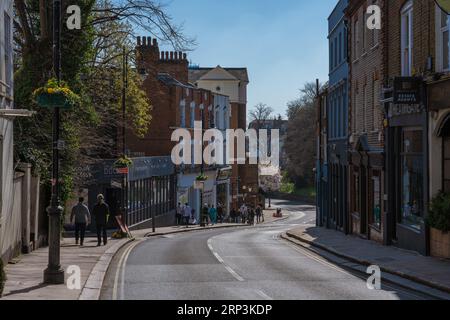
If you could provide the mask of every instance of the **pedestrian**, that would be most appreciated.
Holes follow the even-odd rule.
[[[235,208],[233,207],[230,213],[231,222],[233,223],[237,223],[237,214]]]
[[[192,213],[192,210],[188,203],[186,203],[183,211],[183,215],[184,223],[186,227],[187,229],[189,225],[189,221]]]
[[[205,203],[202,209],[201,220],[201,224],[206,226],[209,225],[208,221],[209,209],[207,204]]]
[[[196,225],[197,223],[196,216],[195,212],[196,214],[196,210],[194,209],[192,209],[191,212],[191,217],[189,223],[192,225]]]
[[[181,204],[182,203],[178,203],[178,205],[176,209],[176,224],[177,226],[181,225],[182,216],[182,212],[183,208]]]
[[[217,219],[219,223],[223,223],[224,218],[223,214],[224,216],[223,208],[220,204],[217,209]]]
[[[110,210],[108,204],[106,203],[103,195],[99,194],[97,197],[97,203],[93,209],[92,214],[95,218],[96,223],[97,235],[98,242],[97,246],[101,246],[102,238],[103,236],[103,243],[106,247],[108,241],[107,236],[107,229],[106,231],[107,226],[108,218],[110,214]]]
[[[256,207],[256,212],[257,222],[258,224],[261,223],[261,217],[262,211],[260,206],[258,205],[257,209]]]
[[[212,225],[214,226],[217,222],[217,209],[213,206],[212,205],[209,211],[209,214],[211,222]]]
[[[248,209],[246,205],[244,204],[243,204],[240,209],[240,215],[242,220],[240,221],[244,224],[248,223],[247,222],[247,217]]]
[[[78,204],[73,207],[71,213],[70,220],[71,224],[75,221],[75,235],[76,245],[80,244],[80,246],[84,246],[84,241],[86,228],[90,223],[90,213],[88,207],[84,203],[84,198],[80,196]]]
[[[249,216],[248,221],[250,225],[254,225],[255,221],[255,212],[253,207],[250,207],[249,212]]]

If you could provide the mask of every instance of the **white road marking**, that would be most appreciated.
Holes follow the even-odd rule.
[[[215,252],[213,247],[212,244],[212,238],[207,241],[208,245],[208,247],[217,260],[222,264],[225,268],[234,278],[240,282],[244,282],[245,281],[243,277],[242,277],[236,272],[228,265],[225,262],[220,256],[217,252]]]
[[[124,284],[125,268],[126,262],[132,249],[137,246],[140,242],[141,241],[138,241],[128,247],[123,253],[118,263],[114,281],[113,290],[113,295],[112,300],[118,300],[119,279],[121,275],[120,297],[120,300],[123,300],[124,296]]]
[[[258,295],[259,295],[265,300],[274,300],[271,297],[266,294],[261,290],[258,290],[256,291]]]

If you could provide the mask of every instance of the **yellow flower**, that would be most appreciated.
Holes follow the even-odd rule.
[[[54,94],[55,92],[56,91],[52,88],[48,88],[47,91],[48,94]]]

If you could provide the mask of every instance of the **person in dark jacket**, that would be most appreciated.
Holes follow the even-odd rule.
[[[110,214],[109,206],[105,203],[103,194],[99,194],[97,198],[98,202],[93,209],[92,216],[95,217],[96,222],[97,236],[98,242],[97,246],[101,246],[102,235],[103,237],[103,244],[107,246],[107,232],[106,228],[107,228],[108,217]]]
[[[83,203],[85,198],[81,197],[79,199],[79,203],[72,208],[70,220],[72,224],[75,219],[75,234],[76,244],[77,246],[80,242],[80,246],[83,246],[84,242],[86,228],[90,221],[90,213],[88,207]]]

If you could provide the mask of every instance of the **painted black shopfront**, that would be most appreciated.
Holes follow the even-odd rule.
[[[390,90],[386,90],[385,107],[387,115],[386,132],[386,164],[387,212],[386,216],[387,220],[385,234],[387,244],[392,244],[409,250],[413,250],[425,255],[428,253],[427,236],[428,231],[425,222],[427,214],[429,201],[428,196],[428,137],[427,114],[424,85],[420,78],[400,78],[393,82],[403,82],[406,94],[399,94],[395,91],[401,91],[402,83],[398,89],[394,87]]]
[[[146,157],[142,158],[133,158],[133,164],[129,169],[129,173],[126,177],[126,187],[124,192],[123,187],[124,179],[124,175],[118,173],[114,166],[114,160],[105,160],[82,169],[83,173],[86,178],[85,187],[88,193],[88,201],[90,209],[95,205],[97,194],[104,194],[106,201],[110,207],[112,216],[119,215],[124,201],[126,204],[126,222],[131,227],[144,227],[154,216],[157,225],[160,226],[173,224],[176,204],[176,181],[175,168],[170,157]],[[111,224],[115,223],[112,218]]]

